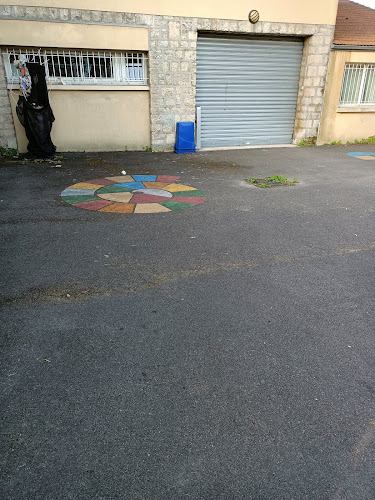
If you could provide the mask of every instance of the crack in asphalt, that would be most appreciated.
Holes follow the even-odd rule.
[[[348,248],[350,247],[339,248],[332,252],[323,254],[315,254],[295,256],[281,256],[277,255],[273,257],[256,261],[245,261],[216,263],[210,266],[203,266],[185,269],[171,270],[167,272],[154,275],[152,280],[140,284],[128,285],[103,289],[98,288],[98,285],[91,289],[88,285],[85,286],[80,283],[73,283],[57,286],[33,287],[15,296],[8,297],[4,296],[0,297],[0,305],[27,303],[35,302],[39,303],[43,302],[59,304],[62,303],[66,304],[75,301],[93,297],[103,297],[122,294],[125,295],[138,293],[144,290],[166,284],[175,281],[213,274],[219,272],[227,272],[253,268],[274,263],[289,262],[296,262],[304,260],[325,259],[330,257],[347,255],[370,251],[375,249],[375,242],[361,247]]]

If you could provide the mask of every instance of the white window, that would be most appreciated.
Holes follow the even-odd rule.
[[[3,54],[8,84],[18,84],[20,74],[14,65],[14,61],[19,59],[31,62],[36,62],[44,65],[47,81],[54,85],[77,85],[81,84],[90,85],[147,85],[147,57],[146,53],[94,51],[63,49],[34,49],[18,48],[16,49],[4,49]]]
[[[358,106],[375,105],[375,64],[346,64],[345,67],[341,91],[339,103],[340,106]]]

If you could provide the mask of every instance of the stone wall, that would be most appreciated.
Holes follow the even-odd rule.
[[[39,7],[0,6],[0,19],[14,19],[124,26],[145,26],[150,29],[149,72],[151,119],[151,143],[154,150],[171,150],[175,140],[175,126],[177,121],[195,121],[196,65],[196,53],[197,35],[199,31],[218,33],[305,37],[294,136],[293,140],[297,143],[303,138],[317,135],[322,109],[326,76],[330,49],[333,37],[334,25],[318,25],[259,22],[254,25],[246,21],[240,21],[194,18],[181,18],[139,14]],[[0,92],[4,85],[4,76],[0,71]],[[4,140],[0,134],[0,143]]]
[[[9,98],[6,83],[5,74],[5,70],[2,59],[1,48],[0,49],[0,146],[7,149],[10,148],[17,148],[17,144],[13,120]]]

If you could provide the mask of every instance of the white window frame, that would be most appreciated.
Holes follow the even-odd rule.
[[[339,107],[358,107],[375,106],[375,63],[371,64],[359,63],[346,63],[344,70],[340,95],[339,102]],[[367,98],[365,99],[366,81],[370,79],[372,88]]]
[[[28,62],[40,62],[45,68],[47,82],[51,85],[128,86],[147,86],[147,54],[143,52],[132,52],[62,49],[37,49],[21,47],[23,48],[7,48],[2,50],[7,82],[10,85],[18,84],[21,75],[12,62],[16,59],[22,59]]]

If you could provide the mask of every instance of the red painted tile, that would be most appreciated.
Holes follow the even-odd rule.
[[[179,176],[175,176],[159,175],[156,180],[156,182],[161,182],[172,183],[174,182],[180,178]]]
[[[115,182],[104,178],[98,178],[100,179],[95,179],[87,181],[84,182],[86,183],[100,185],[106,186],[109,185],[115,184]]]
[[[203,203],[206,199],[205,197],[181,197],[180,196],[173,198],[173,200],[171,201],[175,201],[181,203],[195,204],[199,204]]]
[[[72,205],[77,207],[82,208],[89,210],[98,210],[113,203],[113,202],[105,200],[98,200],[94,201],[90,201],[86,202],[76,203]]]
[[[134,194],[134,195],[130,201],[132,203],[157,203],[163,201],[170,200],[170,198],[168,197],[161,196],[149,195],[140,193],[138,194]]]

